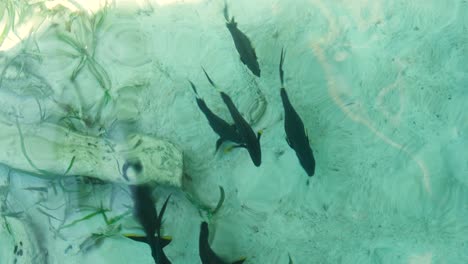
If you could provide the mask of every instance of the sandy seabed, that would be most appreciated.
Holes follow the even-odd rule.
[[[465,110],[468,99],[468,4],[463,1],[384,1],[256,0],[255,4],[246,0],[228,1],[229,11],[255,47],[262,73],[258,79],[240,61],[223,16],[224,1],[154,1],[99,3],[74,2],[6,1],[2,23],[8,35],[3,41],[1,59],[3,71],[0,92],[15,91],[15,98],[2,101],[1,123],[7,123],[13,109],[22,113],[20,122],[26,123],[59,120],[70,113],[57,105],[66,105],[97,122],[87,127],[74,122],[74,128],[81,133],[118,139],[129,131],[137,131],[175,143],[184,152],[184,170],[190,177],[183,189],[158,185],[155,194],[158,209],[169,193],[173,194],[165,216],[164,233],[174,238],[165,251],[173,263],[199,263],[198,244],[199,224],[204,219],[210,221],[211,245],[224,258],[234,260],[244,255],[249,263],[288,263],[288,253],[295,263],[468,263],[468,115]],[[1,219],[0,234],[0,259],[12,263],[153,263],[148,246],[124,238],[121,234],[139,229],[131,214],[132,201],[126,185],[97,183],[85,178],[42,179],[4,166],[0,174]],[[262,166],[255,167],[244,149],[214,153],[217,138],[197,106],[188,79],[197,85],[199,94],[215,112],[229,120],[229,113],[201,70],[202,65],[222,89],[231,95],[241,111],[256,130],[264,130],[261,141],[263,156]],[[286,49],[285,72],[286,88],[307,129],[317,163],[316,174],[309,179],[285,140],[278,68],[281,47]],[[220,195],[218,186],[222,186],[226,197],[223,205],[216,215],[207,218],[185,195],[189,193],[203,204],[215,207]],[[101,108],[107,90],[112,101]],[[8,22],[14,12],[15,23]]]

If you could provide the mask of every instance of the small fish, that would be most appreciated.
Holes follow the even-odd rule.
[[[224,15],[226,20],[226,25],[233,39],[236,48],[240,56],[240,60],[250,69],[252,73],[258,77],[260,77],[260,69],[255,50],[252,45],[250,40],[243,32],[239,30],[233,16],[230,20],[229,18],[227,4],[225,3],[224,11]]]
[[[208,225],[206,222],[202,222],[200,227],[199,246],[199,253],[202,264],[227,264],[229,263],[223,260],[218,256],[216,254],[211,248],[208,241],[209,236],[209,232]],[[239,260],[231,263],[234,264],[242,264],[245,260],[245,258],[242,258]]]
[[[224,92],[220,91],[221,98],[222,98],[230,113],[242,141],[239,145],[234,146],[233,148],[242,147],[247,149],[254,164],[257,167],[261,165],[261,154],[260,139],[263,132],[258,132],[256,135],[252,128],[242,116],[238,110],[235,106],[231,98]],[[211,85],[216,88],[216,86],[207,73],[203,68],[203,70],[206,76]]]
[[[279,69],[280,79],[281,83],[281,87],[280,92],[285,114],[284,119],[284,124],[286,135],[286,140],[289,146],[295,151],[301,165],[306,172],[309,177],[313,176],[315,171],[315,161],[312,150],[310,146],[309,141],[303,122],[298,114],[293,107],[289,100],[288,96],[284,87],[284,75],[283,66],[285,54],[284,49],[282,49],[281,54]]]
[[[134,186],[130,186],[134,202],[134,215],[143,227],[146,237],[142,237],[133,235],[127,235],[125,236],[139,242],[145,242],[150,245],[153,258],[156,264],[171,264],[170,260],[168,259],[163,250],[163,248],[171,242],[170,238],[161,236],[161,228],[163,216],[170,197],[170,194],[165,201],[162,207],[159,216],[156,210],[151,188],[147,185],[136,185]]]
[[[196,101],[198,106],[205,116],[208,121],[210,126],[216,134],[218,134],[220,138],[216,141],[216,152],[224,141],[229,141],[240,144],[242,140],[240,136],[237,131],[235,124],[231,125],[211,111],[206,104],[204,100],[199,97],[195,86],[190,80],[189,82],[192,88],[197,97],[196,96]]]

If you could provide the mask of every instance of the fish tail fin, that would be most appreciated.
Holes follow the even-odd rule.
[[[225,18],[227,22],[229,22],[229,18],[228,7],[227,2],[228,1],[224,0],[224,5],[223,12],[224,18]]]
[[[279,68],[279,72],[281,84],[282,87],[284,87],[284,75],[283,66],[285,55],[285,53],[284,46],[281,51],[280,61]]]
[[[228,1],[224,0],[224,5],[225,3],[223,10],[223,14],[229,28],[231,26],[236,27],[237,25],[235,21],[234,17],[229,18],[229,14],[227,2]]]

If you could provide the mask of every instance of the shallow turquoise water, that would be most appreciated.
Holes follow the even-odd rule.
[[[1,155],[0,192],[1,196],[0,259],[8,263],[154,263],[149,246],[124,237],[129,233],[144,234],[139,221],[132,215],[134,203],[127,184],[149,178],[158,211],[168,194],[172,194],[164,218],[162,234],[172,236],[172,243],[163,249],[172,263],[199,263],[199,230],[201,221],[209,222],[211,248],[227,262],[246,257],[245,263],[288,263],[288,255],[296,263],[467,263],[468,165],[468,117],[466,110],[468,75],[466,64],[468,51],[468,7],[466,1],[266,1],[228,1],[229,13],[255,49],[261,73],[259,78],[241,61],[223,15],[224,1],[117,1],[109,5],[83,2],[58,5],[37,1],[7,1],[0,6],[3,11],[0,98],[0,145],[5,153]],[[234,121],[216,90],[227,92],[254,132],[261,131],[262,165],[256,168],[244,148],[227,151],[231,143],[226,143],[215,153],[216,136],[196,102],[188,80],[195,84],[199,95],[214,112],[229,123]],[[316,161],[315,176],[308,177],[286,141],[278,69],[282,47],[287,51],[284,63],[285,86],[292,104],[304,123]],[[143,171],[123,169],[125,164],[135,164],[137,158],[143,165]],[[215,214],[211,213],[220,198],[220,185],[225,196],[224,202]],[[205,68],[219,88],[212,88],[200,67]]]

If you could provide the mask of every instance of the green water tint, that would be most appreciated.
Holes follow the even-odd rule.
[[[45,1],[7,1],[0,2],[0,44],[3,49],[0,58],[0,145],[5,152],[9,150],[6,142],[15,136],[19,149],[10,159],[23,161],[11,175],[12,181],[0,188],[2,245],[0,258],[11,255],[20,240],[24,242],[23,257],[15,256],[19,263],[35,263],[32,245],[42,244],[52,258],[79,263],[92,259],[97,263],[153,263],[148,248],[123,237],[126,232],[141,229],[135,221],[124,177],[135,156],[111,162],[120,183],[84,180],[74,183],[75,173],[90,161],[74,154],[72,144],[60,145],[70,150],[70,155],[62,155],[53,177],[41,157],[41,146],[32,144],[31,124],[60,126],[63,132],[111,142],[127,142],[126,135],[135,132],[172,142],[184,153],[181,172],[190,173],[192,181],[174,188],[154,183],[156,200],[173,192],[163,227],[174,238],[164,251],[173,263],[199,263],[198,235],[200,222],[205,221],[210,225],[209,245],[223,261],[245,256],[248,263],[468,263],[467,206],[468,118],[464,111],[467,99],[466,4],[460,1],[282,1],[187,1],[174,4],[145,2],[138,5],[103,4],[99,11],[75,1],[69,5],[48,6]],[[217,138],[198,109],[186,80],[191,80],[214,113],[231,125],[233,120],[218,95],[200,71],[200,65],[207,69],[255,131],[262,129],[262,166],[255,168],[244,151],[212,152]],[[284,74],[287,95],[304,124],[318,165],[306,186],[307,176],[285,139],[284,112],[279,92],[278,57],[283,46],[288,50]],[[39,230],[45,242],[27,241],[22,225]],[[96,161],[93,176],[99,178],[106,168]],[[243,49],[240,39],[247,39],[252,49]],[[103,152],[84,147],[99,159]],[[156,159],[141,166],[145,172]],[[104,207],[100,202],[110,197],[111,202]],[[44,179],[31,178],[31,170]],[[237,29],[229,32],[226,22]],[[50,132],[44,139],[56,139]],[[128,175],[138,173],[130,167]]]

